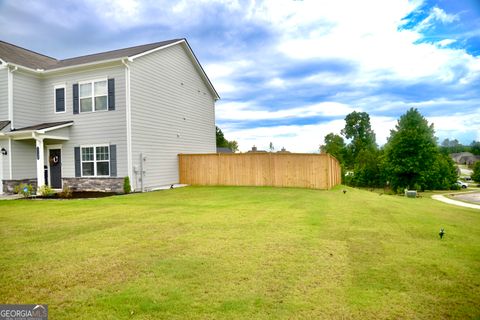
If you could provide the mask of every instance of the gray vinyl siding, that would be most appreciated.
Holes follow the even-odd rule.
[[[71,127],[50,132],[47,134],[70,137],[68,141],[53,140],[45,139],[44,145],[62,144],[62,177],[75,177],[74,146],[98,145],[103,144],[108,145],[115,144],[117,149],[117,177],[127,176],[126,120],[125,95],[125,67],[119,66],[103,68],[57,76],[51,76],[39,78],[34,75],[23,73],[18,71],[14,72],[14,126],[19,128],[47,122],[71,121],[75,122]],[[115,110],[108,111],[73,114],[72,85],[81,81],[101,79],[99,78],[115,78]],[[29,161],[31,155],[35,156],[35,144],[33,139],[23,143],[17,142],[12,147],[13,179],[36,178],[36,165],[35,160]],[[65,84],[66,99],[65,101],[66,113],[55,113],[54,106],[54,85]],[[49,157],[44,157],[46,163]],[[27,148],[31,144],[31,150]]]
[[[0,121],[3,120],[8,120],[8,72],[7,68],[0,67]]]
[[[27,74],[20,70],[18,70],[13,73],[13,120],[14,128],[20,128],[40,123],[39,120],[43,118],[42,101],[41,97],[42,89],[42,83],[40,79],[33,75]]]
[[[19,179],[27,179],[36,178],[36,149],[34,140],[17,140],[19,141],[12,140],[12,165],[13,169],[12,173],[12,177],[14,180]]]
[[[52,122],[73,120],[74,124],[68,129],[70,140],[62,142],[62,177],[75,177],[74,158],[74,147],[101,144],[115,144],[117,147],[117,177],[127,176],[127,157],[126,136],[125,69],[122,65],[117,67],[106,68],[54,77],[46,78],[43,85],[43,118],[44,122]],[[92,112],[76,114],[73,114],[73,105],[72,88],[73,84],[82,81],[100,79],[103,78],[115,78],[115,110],[111,111]],[[54,85],[65,84],[66,91],[66,99],[65,101],[66,113],[55,113],[54,106]]]
[[[178,153],[216,153],[214,102],[213,97],[182,45],[176,45],[136,59],[131,64],[132,151],[133,165],[138,171],[140,167],[140,153],[147,157],[144,166],[145,174],[144,185],[147,189],[169,184],[178,183]],[[134,173],[132,184],[137,190],[140,186],[139,175]]]

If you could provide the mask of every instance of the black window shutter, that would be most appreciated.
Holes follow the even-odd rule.
[[[56,106],[56,112],[64,112],[65,110],[65,89],[63,88],[58,88],[55,90]]]
[[[115,79],[113,78],[109,79],[108,80],[108,110],[110,111],[115,110]]]
[[[79,114],[79,89],[78,84],[73,84],[73,114]]]
[[[116,145],[110,145],[110,176],[115,177],[117,176],[117,162],[116,149]]]
[[[81,162],[80,147],[75,147],[74,149],[74,153],[75,171],[75,177],[81,177]]]

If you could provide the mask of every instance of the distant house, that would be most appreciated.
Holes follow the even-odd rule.
[[[36,186],[48,185],[56,189],[67,186],[75,190],[123,191],[123,178],[129,176],[133,190],[147,190],[179,182],[177,154],[182,153],[214,153],[216,148],[214,104],[219,97],[185,38],[165,41],[62,60],[58,60],[0,40],[0,191],[12,191],[14,186],[20,183],[30,183]]]
[[[450,154],[450,156],[456,164],[463,164],[470,165],[475,163],[480,160],[480,155],[475,155],[469,152],[459,152],[461,153],[456,153]]]
[[[290,151],[287,151],[284,147],[279,151],[276,152],[278,153],[290,153]]]
[[[233,152],[230,148],[224,147],[217,147],[217,149],[216,147],[217,153],[233,153]]]
[[[256,146],[253,146],[251,150],[247,151],[249,153],[265,153],[268,151],[262,150],[258,150]]]

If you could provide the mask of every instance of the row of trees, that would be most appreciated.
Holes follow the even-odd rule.
[[[462,144],[456,139],[451,140],[447,138],[441,144],[440,148],[440,152],[447,155],[454,153],[466,152],[470,152],[476,155],[480,155],[480,141],[474,141],[469,145],[464,145]]]
[[[321,152],[329,153],[336,157],[342,165],[343,171],[347,173],[345,183],[355,186],[370,187],[383,187],[389,185],[395,192],[405,188],[420,189],[448,189],[453,186],[457,178],[457,172],[452,159],[441,151],[436,142],[433,124],[429,125],[427,120],[421,115],[417,109],[413,108],[400,117],[396,126],[391,132],[386,145],[380,149],[376,144],[374,131],[372,130],[368,113],[362,112],[353,112],[345,117],[345,128],[341,130],[341,135],[331,133],[325,136],[325,142],[320,148]],[[344,138],[351,141],[346,145]]]

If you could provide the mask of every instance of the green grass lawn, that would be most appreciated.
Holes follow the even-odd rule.
[[[410,199],[351,189],[344,195],[339,188],[329,191],[297,189],[234,187],[188,187],[180,189],[91,200],[48,201],[0,201],[0,303],[48,303],[51,319],[287,319],[350,319],[441,319],[450,318],[467,319],[480,317],[480,211],[452,206],[426,198]],[[446,237],[439,241],[439,227],[445,227]]]

